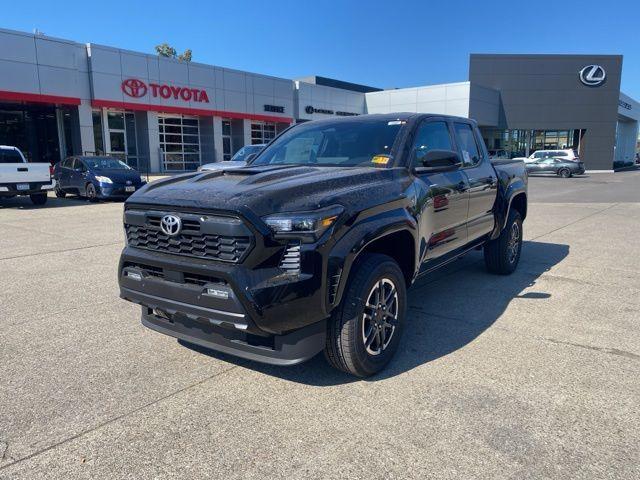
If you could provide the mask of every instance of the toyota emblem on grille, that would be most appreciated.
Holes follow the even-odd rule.
[[[166,215],[162,217],[160,224],[161,230],[166,234],[170,236],[176,236],[180,231],[182,226],[181,219],[174,215]]]

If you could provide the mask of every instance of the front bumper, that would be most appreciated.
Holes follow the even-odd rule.
[[[142,317],[142,324],[149,328],[184,341],[225,353],[252,360],[275,365],[292,365],[303,362],[311,358],[324,348],[326,332],[326,322],[322,321],[294,331],[292,333],[265,338],[255,337],[245,332],[230,330],[211,324],[200,318],[193,319],[182,314],[175,314],[169,319],[154,314],[152,309],[143,308]]]
[[[284,273],[276,267],[250,268],[242,263],[227,263],[126,247],[122,254],[119,269],[120,297],[142,306],[142,322],[145,326],[180,339],[241,357],[273,364],[286,365],[302,362],[314,356],[324,348],[326,314],[318,255],[314,250],[309,252],[307,271],[318,272],[293,275]]]
[[[144,182],[143,184],[134,185],[114,184],[98,184],[96,189],[99,198],[104,199],[127,198],[138,190],[144,186]],[[133,187],[136,189],[130,192],[126,190],[127,187]]]

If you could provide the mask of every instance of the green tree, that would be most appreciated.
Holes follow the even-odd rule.
[[[178,55],[175,48],[166,43],[161,43],[163,44],[156,45],[155,48],[156,51],[159,56],[164,57],[177,59],[181,61],[190,62],[192,58],[192,50],[190,49],[185,50],[183,53]]]

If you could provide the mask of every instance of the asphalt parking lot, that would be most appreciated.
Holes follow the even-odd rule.
[[[410,291],[410,325],[397,356],[383,374],[361,382],[332,370],[320,356],[303,365],[287,368],[265,366],[187,347],[139,325],[139,308],[118,299],[116,265],[123,241],[121,203],[89,204],[80,200],[50,198],[46,207],[33,208],[27,198],[0,202],[0,365],[0,478],[338,478],[640,478],[640,171],[569,179],[531,178],[529,216],[525,223],[525,241],[520,268],[509,278],[486,274],[477,251],[430,278],[423,279]]]

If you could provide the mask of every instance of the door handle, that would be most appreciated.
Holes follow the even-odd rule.
[[[28,168],[26,167],[18,167],[17,170],[19,172],[28,172]]]

